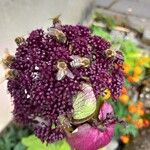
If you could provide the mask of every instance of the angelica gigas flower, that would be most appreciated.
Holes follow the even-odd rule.
[[[117,52],[108,57],[107,53],[110,48],[111,44],[102,38],[97,36],[92,36],[91,32],[88,28],[81,25],[77,25],[73,26],[69,25],[61,25],[57,18],[57,20],[53,26],[46,31],[39,29],[32,31],[27,39],[18,44],[18,48],[16,50],[15,59],[9,67],[17,72],[17,77],[13,78],[8,78],[8,90],[13,98],[14,108],[13,112],[14,118],[17,122],[31,126],[34,130],[35,134],[43,141],[52,142],[56,141],[65,137],[81,125],[82,126],[93,130],[93,117],[97,109],[97,100],[99,96],[102,96],[107,91],[112,98],[115,99],[120,95],[124,78],[122,69],[123,57],[121,53]],[[97,116],[96,122],[104,121]],[[98,128],[95,123],[95,131],[98,132]],[[88,125],[86,123],[91,120]],[[106,120],[104,124],[107,126]],[[99,136],[100,140],[103,136]],[[105,145],[104,143],[99,145]]]

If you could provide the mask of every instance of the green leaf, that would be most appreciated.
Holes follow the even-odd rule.
[[[115,130],[115,137],[118,139],[120,136],[125,134],[134,136],[134,137],[138,134],[138,130],[134,125],[129,123],[125,129],[124,126],[123,126],[119,124],[116,125]]]
[[[21,148],[23,148],[23,146],[21,147],[21,144],[19,144],[22,137],[27,136],[31,133],[30,132],[29,129],[25,128],[21,128],[12,123],[5,129],[5,130],[1,137],[0,138],[0,150],[11,150],[16,148],[17,149],[23,150]]]
[[[145,114],[141,117],[144,119],[146,119],[150,120],[150,114]]]
[[[118,124],[115,126],[115,134],[114,134],[116,139],[118,139],[123,133],[123,129],[124,127],[122,125]]]
[[[140,119],[140,116],[138,114],[134,113],[133,115],[132,113],[132,119],[133,121],[136,120]]]
[[[18,143],[14,148],[14,150],[26,150],[26,147],[20,143]]]
[[[22,139],[22,143],[27,147],[27,150],[58,150],[56,149],[61,150],[71,150],[70,146],[69,145],[66,141],[67,140],[61,140],[51,144],[42,143],[40,139],[39,139],[34,135],[32,135],[28,137]]]
[[[117,103],[113,102],[111,102],[113,106],[114,110],[114,111],[117,117],[118,116],[120,118],[124,118],[127,114],[128,113],[127,110],[128,110],[126,105],[125,105],[122,103],[118,101]]]
[[[116,24],[116,19],[115,21],[114,17],[106,15],[104,15],[104,14],[99,12],[95,12],[93,17],[94,21],[98,22],[99,21],[104,23],[104,25],[105,23],[107,27],[110,31]]]
[[[134,136],[135,137],[138,133],[138,129],[132,124],[128,124],[126,128],[123,129],[123,133],[126,134],[130,134]]]
[[[94,35],[100,36],[103,37],[103,38],[108,40],[109,41],[113,40],[112,39],[111,35],[107,32],[101,28],[97,26],[93,25],[91,26],[93,27],[91,27]]]
[[[42,143],[41,140],[36,137],[37,136],[32,135],[31,136],[23,138],[22,140],[23,146],[24,144],[27,148],[28,146],[28,150],[32,148],[32,150],[45,150],[47,148],[46,143]]]

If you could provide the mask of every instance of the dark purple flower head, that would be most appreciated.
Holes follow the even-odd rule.
[[[58,22],[46,32],[41,29],[38,29],[31,32],[28,38],[18,45],[15,56],[15,61],[10,65],[10,69],[15,70],[18,75],[14,78],[8,79],[8,90],[13,98],[14,106],[13,114],[16,121],[23,124],[32,125],[36,135],[44,141],[52,142],[64,138],[65,134],[64,130],[58,116],[67,116],[70,120],[73,117],[68,117],[74,112],[73,103],[73,98],[83,90],[82,84],[85,83],[91,86],[95,95],[91,98],[94,99],[103,94],[106,89],[109,89],[113,98],[115,99],[120,95],[120,91],[123,83],[123,74],[121,66],[123,62],[123,56],[119,52],[112,56],[107,56],[107,50],[111,47],[110,43],[106,41],[102,38],[97,36],[92,36],[90,30],[86,27],[79,25],[74,26],[68,25],[60,25]]]

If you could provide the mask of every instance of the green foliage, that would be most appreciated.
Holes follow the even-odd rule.
[[[112,43],[112,48],[117,46],[120,45],[120,50],[123,52],[125,60],[125,63],[130,65],[131,66],[131,70],[130,74],[132,75],[133,73],[134,67],[137,66],[137,62],[142,58],[142,53],[141,53],[139,48],[138,47],[135,43],[131,41],[126,39],[120,38],[113,39],[111,35],[106,31],[98,26],[93,25],[92,28],[91,26],[94,35],[100,36],[108,40]],[[140,116],[137,114],[129,113],[128,109],[128,105],[126,105],[118,101],[117,103],[111,101],[112,104],[116,115],[117,117],[122,119],[128,117],[126,116],[130,115],[133,121],[140,119]],[[135,136],[137,135],[138,131],[137,127],[134,124],[130,123],[126,123],[128,124],[126,128],[124,126],[117,124],[115,130],[115,137],[118,138],[123,134],[129,134]],[[125,80],[125,87],[129,88],[130,87],[134,85],[127,80]],[[144,70],[144,67],[150,66],[148,63],[150,63],[150,60],[147,64],[146,62],[143,66],[140,67],[143,67],[143,69]],[[144,72],[143,70],[141,76],[139,77],[141,78],[145,75]],[[145,118],[148,118],[148,116],[145,116]]]
[[[106,24],[107,27],[110,31],[116,24],[116,22],[114,18],[110,16],[108,16],[98,12],[95,12],[94,16],[93,17],[94,20],[98,22],[99,21],[100,21]]]
[[[113,102],[112,100],[111,104],[112,103],[115,113],[118,118],[123,118],[127,115],[128,111],[126,110],[128,110],[126,105],[125,105],[119,101],[117,102]]]
[[[130,134],[134,136],[135,137],[138,133],[138,129],[132,124],[128,124],[126,128],[123,129],[123,134]]]
[[[129,124],[125,127],[119,124],[116,125],[115,130],[115,137],[118,138],[122,135],[129,134],[127,135],[131,135],[135,137],[138,133],[138,129],[132,124],[128,123]]]
[[[148,114],[144,114],[142,118],[145,119],[146,119],[150,120],[150,115]]]
[[[24,128],[20,128],[13,124],[11,124],[4,132],[0,138],[0,150],[25,150],[25,146],[23,146],[20,142],[22,137],[28,136],[31,132],[30,133],[29,129]]]
[[[135,136],[137,135],[138,131],[139,130],[135,127],[136,126],[132,124],[127,122],[127,126],[125,128],[123,125],[117,124],[115,128],[115,137],[118,138],[121,136],[119,135],[125,134],[129,134]],[[118,101],[117,103],[111,101],[112,104],[116,115],[118,118],[125,118],[129,113],[128,111],[128,107],[122,103]],[[132,119],[135,120],[139,119],[139,115],[135,114],[131,114],[129,115],[132,115]]]
[[[129,40],[118,38],[120,39],[116,39],[114,42],[114,44],[117,44],[121,45],[120,49],[122,50],[125,58],[125,62],[128,64],[129,64],[133,67],[135,67],[135,63],[141,56],[140,50],[139,49],[135,43]]]
[[[27,148],[27,150],[71,150],[71,149],[68,143],[64,140],[59,141],[52,144],[42,143],[40,139],[38,139],[35,135],[31,135],[31,136],[23,138],[22,140],[23,146],[24,144]]]
[[[93,32],[93,34],[99,36],[103,37],[103,38],[108,40],[109,41],[113,40],[112,39],[111,35],[103,29],[95,25],[92,25],[91,28]]]

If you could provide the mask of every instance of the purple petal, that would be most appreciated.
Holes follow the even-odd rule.
[[[68,137],[68,141],[72,147],[78,150],[96,150],[102,147],[103,147],[108,144],[111,140],[113,136],[115,123],[111,123],[107,125],[105,130],[103,131],[100,130],[100,129],[93,127],[92,126],[88,124],[84,124],[80,126]],[[104,102],[101,107],[99,113],[99,119],[102,120],[106,119],[107,113],[113,113],[113,109],[111,105],[107,102]]]
[[[100,109],[98,118],[101,120],[105,120],[108,113],[112,113],[111,114],[113,113],[113,109],[111,105],[107,102],[104,102],[101,107],[101,109]]]
[[[114,130],[114,124],[112,125],[106,126],[108,127],[104,130],[106,131],[101,131],[97,128],[95,128],[91,126],[88,124],[83,124],[85,125],[81,125],[78,129],[77,132],[71,134],[71,136],[67,138],[69,145],[70,143],[71,147],[76,149],[77,150],[96,150],[102,147],[103,147],[108,144],[111,140],[113,136]]]

